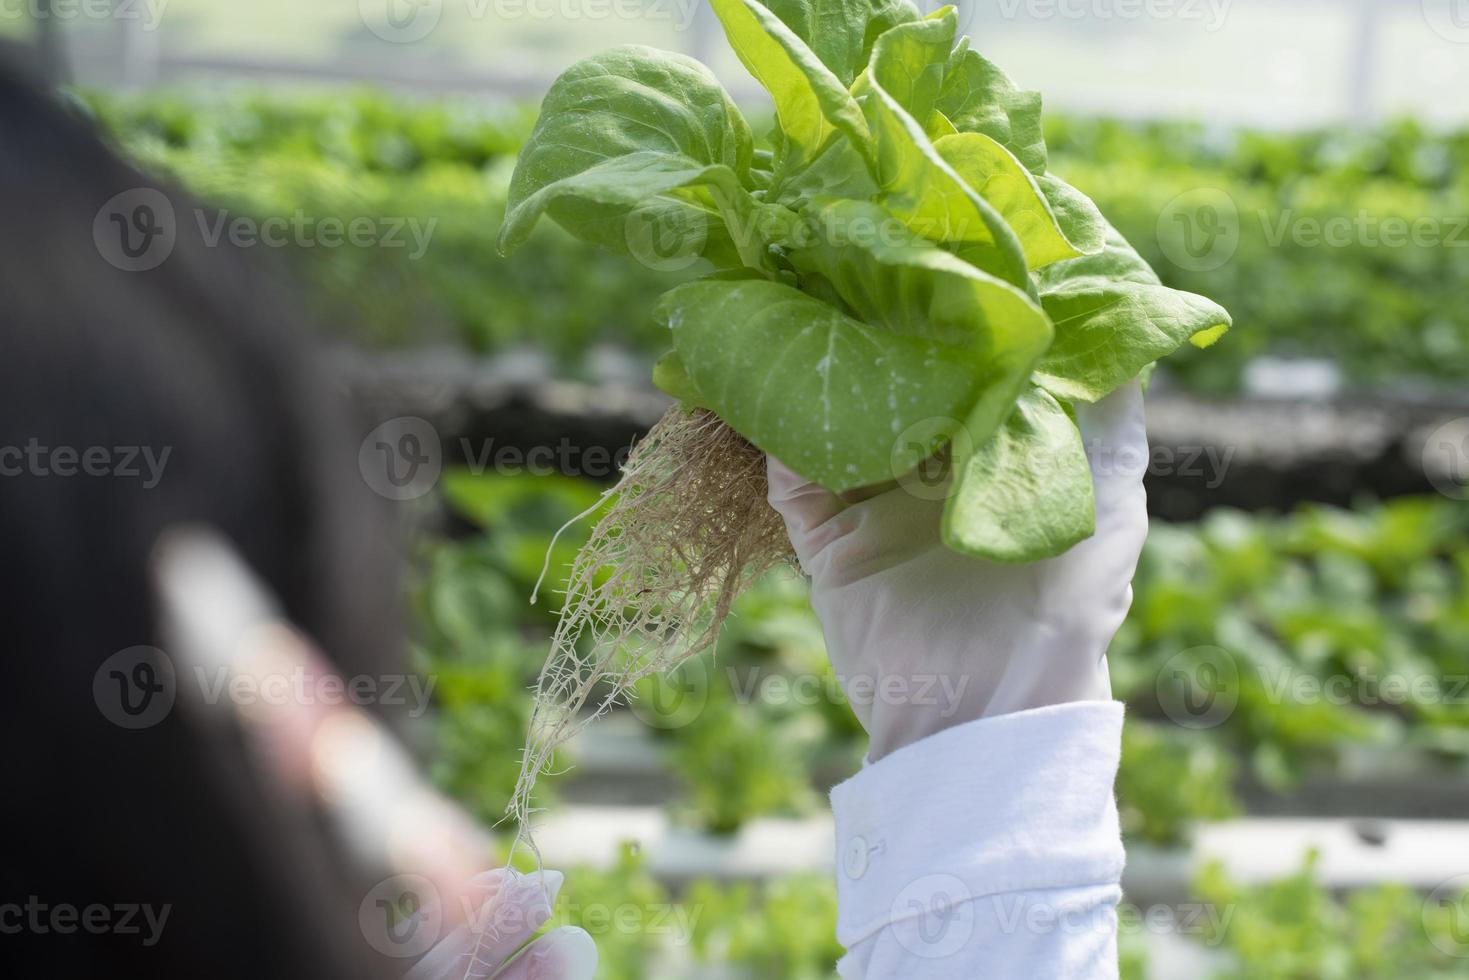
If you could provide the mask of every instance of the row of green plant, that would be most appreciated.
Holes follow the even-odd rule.
[[[1192,885],[1192,896],[1169,917],[1159,908],[1141,908],[1124,901],[1118,919],[1123,980],[1145,980],[1149,975],[1148,935],[1168,931],[1216,953],[1204,977],[1214,980],[1443,980],[1463,976],[1469,950],[1462,924],[1469,911],[1469,890],[1426,896],[1402,885],[1386,884],[1334,894],[1317,882],[1315,853],[1307,853],[1300,868],[1273,882],[1241,884],[1218,861],[1206,864]],[[716,967],[718,976],[827,980],[843,950],[835,941],[836,899],[834,883],[826,875],[798,874],[757,884],[698,881],[676,896],[649,874],[642,855],[629,844],[609,869],[575,869],[569,876],[552,923],[580,925],[594,935],[601,959],[598,980],[641,980],[648,976],[707,976]]]
[[[643,980],[650,976],[717,976],[820,980],[834,976],[833,966],[843,951],[835,940],[836,896],[833,882],[826,875],[796,874],[759,883],[698,880],[676,895],[647,872],[645,857],[632,844],[625,844],[616,860],[608,868],[574,868],[569,874],[550,925],[579,925],[597,941],[600,961],[597,980]]]
[[[1051,152],[1059,158],[1223,171],[1249,182],[1278,188],[1305,179],[1325,178],[1345,189],[1378,180],[1433,191],[1462,186],[1469,177],[1469,130],[1437,130],[1409,117],[1373,126],[1343,126],[1292,131],[1227,130],[1197,122],[1163,121],[1125,121],[1053,113],[1048,121],[1046,136]]]
[[[1222,133],[1186,124],[1129,124],[1063,117],[1048,120],[1055,167],[1096,202],[1170,285],[1211,296],[1235,314],[1236,330],[1206,356],[1186,352],[1168,363],[1171,376],[1196,389],[1221,392],[1237,386],[1246,363],[1260,355],[1323,357],[1338,361],[1349,377],[1366,382],[1427,379],[1448,384],[1469,371],[1469,210],[1469,133],[1433,133],[1407,121],[1372,130],[1335,130],[1300,134]],[[212,95],[88,96],[85,103],[142,165],[173,175],[211,203],[252,219],[302,214],[309,219],[415,219],[433,233],[420,258],[405,248],[291,246],[285,259],[306,284],[323,318],[350,339],[386,346],[448,342],[483,352],[527,343],[550,353],[565,373],[580,373],[589,348],[609,342],[651,358],[668,346],[646,311],[656,296],[699,270],[628,267],[547,226],[509,261],[493,251],[509,173],[533,112],[457,101],[420,103],[371,94],[304,98],[230,93]]]
[[[1222,737],[1266,785],[1283,789],[1312,767],[1331,766],[1349,749],[1389,757],[1406,750],[1423,759],[1463,760],[1469,753],[1469,570],[1469,514],[1461,504],[1442,497],[1404,498],[1349,510],[1307,505],[1286,516],[1254,516],[1218,509],[1194,526],[1154,524],[1137,573],[1133,609],[1110,650],[1115,691],[1141,716],[1163,718]]]
[[[168,90],[141,96],[89,91],[79,97],[79,105],[128,145],[151,145],[202,156],[230,155],[277,156],[332,165],[347,171],[405,174],[446,165],[480,169],[517,154],[536,117],[532,106],[492,104],[477,100],[411,100],[366,90],[343,94],[309,95],[226,89],[203,92]]]
[[[226,89],[206,92],[162,91],[142,96],[87,92],[82,103],[112,132],[195,151],[288,152],[365,170],[402,173],[444,162],[478,167],[515,153],[532,128],[535,107],[466,99],[426,100],[399,98],[368,90],[330,95],[277,94]],[[1407,118],[1372,127],[1319,128],[1293,132],[1225,130],[1195,122],[1127,122],[1049,112],[1046,135],[1051,152],[1061,158],[1221,170],[1255,183],[1279,186],[1309,177],[1325,177],[1349,186],[1380,179],[1430,190],[1448,189],[1469,179],[1469,130],[1437,130]]]
[[[1276,790],[1288,790],[1304,773],[1337,771],[1344,759],[1374,752],[1399,767],[1402,753],[1432,772],[1462,771],[1469,746],[1469,520],[1462,507],[1442,498],[1408,498],[1351,510],[1311,506],[1277,518],[1219,510],[1198,525],[1155,525],[1138,571],[1133,609],[1111,649],[1114,690],[1130,706],[1119,789],[1128,836],[1162,845],[1178,844],[1193,823],[1238,813],[1236,787],[1244,774]],[[646,681],[632,709],[655,736],[682,788],[676,813],[694,826],[722,834],[762,815],[808,812],[819,805],[820,790],[854,771],[864,750],[862,734],[830,671],[819,629],[798,576],[776,573],[740,601],[714,659],[693,661],[668,680]],[[556,528],[597,501],[598,487],[569,478],[449,473],[444,498],[481,533],[427,544],[415,598],[424,664],[439,677],[438,773],[444,785],[486,817],[498,819],[513,783],[529,705],[528,687],[541,663],[558,604],[552,589],[533,607],[526,602]],[[551,581],[573,557],[584,523],[561,535],[550,554]]]

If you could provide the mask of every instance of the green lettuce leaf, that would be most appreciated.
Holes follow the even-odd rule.
[[[891,480],[922,460],[929,450],[897,439],[906,429],[934,417],[963,418],[978,399],[986,381],[974,362],[978,351],[868,325],[794,288],[763,280],[730,281],[705,280],[678,287],[662,298],[656,315],[672,332],[676,352],[704,403],[759,448],[779,458],[802,476],[838,492]]]
[[[968,47],[968,39],[964,37],[953,53],[945,75],[945,84],[938,103],[939,109],[959,132],[976,132],[988,135],[1006,147],[1034,174],[1045,173],[1047,166],[1047,154],[1041,122],[1041,97],[1039,93],[1018,89],[1005,73]]]
[[[947,545],[956,550],[996,562],[1030,562],[1058,555],[1095,532],[1095,505],[1092,478],[1080,432],[1064,408],[1049,393],[1032,386],[1020,394],[1013,413],[993,436],[984,442],[955,440],[955,482],[946,504],[942,532]]]
[[[743,65],[770,94],[773,99],[781,133],[775,183],[814,161],[840,131],[860,149],[870,142],[862,112],[846,86],[778,16],[756,0],[710,0],[731,45]]]
[[[925,131],[878,81],[887,73],[884,63],[905,53],[899,37],[889,48],[889,41],[902,27],[879,39],[873,54],[871,90],[863,104],[873,136],[881,204],[919,235],[937,243],[952,243],[966,247],[960,254],[975,265],[1022,289],[1029,289],[1030,281],[1022,244],[997,210],[967,185],[935,149]]]
[[[733,171],[723,166],[703,166],[690,159],[662,153],[647,152],[618,157],[543,187],[510,210],[501,232],[500,249],[508,253],[523,243],[542,214],[549,210],[563,226],[604,247],[646,260],[660,254],[706,256],[720,265],[760,263],[762,257],[757,235],[756,201],[740,185]],[[645,239],[652,233],[663,239],[656,247]]]
[[[885,90],[899,106],[916,120],[929,121],[934,115],[944,79],[948,56],[954,45],[958,23],[953,7],[945,7],[930,17],[896,27],[881,36],[882,56],[872,60],[870,81]],[[863,86],[859,85],[857,91],[861,93]]]
[[[1102,252],[1111,229],[1093,201],[1071,185],[1051,174],[1039,174],[1034,178],[1063,234],[1082,254],[1090,255]]]
[[[813,245],[791,250],[789,259],[802,275],[802,290],[823,297],[863,322],[902,335],[923,337],[966,349],[964,356],[979,379],[974,405],[950,422],[966,421],[971,438],[986,439],[1008,412],[1016,394],[1051,341],[1053,331],[1043,310],[1026,293],[918,237],[876,205],[845,201],[826,204],[811,216]]]
[[[1036,382],[1057,396],[1070,401],[1095,402],[1139,374],[1146,366],[1188,342],[1204,347],[1218,339],[1233,323],[1226,310],[1204,297],[1163,286],[1154,272],[1121,235],[1111,230],[1102,252],[1052,266],[1039,273],[1042,304],[1055,325],[1055,341],[1036,368]]]
[[[653,368],[654,384],[687,406],[708,408],[758,447],[780,458],[804,476],[838,492],[905,479],[936,458],[956,463],[942,528],[949,547],[995,561],[1031,561],[1059,554],[1094,531],[1091,475],[1072,412],[1142,374],[1185,341],[1206,347],[1230,327],[1229,314],[1204,297],[1168,289],[1082,193],[1048,172],[1039,94],[1023,91],[960,37],[952,7],[923,18],[909,0],[710,0],[739,59],[773,97],[778,122],[767,149],[755,151],[748,126],[710,73],[692,60],[643,48],[621,48],[581,63],[557,80],[516,169],[500,242],[506,252],[523,241],[544,214],[578,236],[662,268],[705,259],[721,271],[667,293],[656,311],[674,346]]]
[[[849,88],[867,66],[873,45],[878,37],[900,24],[921,19],[920,11],[906,0],[764,0],[764,4],[777,15],[786,26],[810,48],[843,85]]]
[[[687,407],[704,407],[696,386],[676,351],[669,351],[659,358],[654,365],[652,375],[653,384],[660,390],[678,400]]]
[[[690,58],[642,47],[621,47],[584,60],[562,74],[546,97],[538,123],[522,150],[509,190],[506,222],[500,234],[500,250],[508,254],[524,241],[543,212],[576,236],[623,254],[632,254],[628,240],[628,220],[635,208],[653,212],[642,216],[663,230],[685,230],[689,236],[704,236],[707,250],[727,254],[730,240],[707,220],[720,209],[703,191],[662,197],[674,189],[708,185],[736,189],[749,179],[754,142],[747,123],[709,70]]]
[[[941,139],[934,144],[935,150],[973,190],[993,205],[1015,232],[1022,245],[1027,263],[1033,270],[1087,253],[1086,244],[1099,251],[1101,243],[1094,238],[1078,244],[1069,239],[1036,179],[1002,144],[982,133],[962,133]],[[1052,191],[1069,205],[1079,207],[1079,192],[1072,197],[1063,196],[1058,184]],[[1076,224],[1089,231],[1094,231],[1072,215]]]

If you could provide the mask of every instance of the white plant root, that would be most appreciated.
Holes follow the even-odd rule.
[[[531,796],[537,777],[552,765],[555,750],[630,694],[640,679],[670,670],[713,646],[735,599],[769,568],[793,559],[784,523],[767,501],[766,456],[711,412],[674,406],[633,449],[617,485],[603,496],[611,501],[572,565],[560,618],[538,683],[521,770],[507,816],[518,823],[512,851],[523,844],[540,859],[530,828]]]

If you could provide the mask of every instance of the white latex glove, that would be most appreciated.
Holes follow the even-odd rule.
[[[822,624],[832,665],[857,717],[870,736],[870,761],[947,728],[984,717],[1066,702],[1111,699],[1105,651],[1131,605],[1131,582],[1148,527],[1142,479],[1148,455],[1141,389],[1135,381],[1095,405],[1080,407],[1077,419],[1090,460],[1096,492],[1096,534],[1059,557],[1027,565],[995,564],[952,552],[939,540],[943,500],[924,500],[899,487],[850,506],[772,458],[769,463],[770,503],[783,517],[803,568],[812,578],[812,604]]]
[[[407,975],[404,980],[592,980],[599,959],[591,936],[578,927],[564,926],[549,931],[516,955],[529,938],[552,916],[552,906],[564,880],[560,873],[552,870],[520,876],[501,868],[477,875],[473,882],[485,895],[472,922],[461,925],[428,951]],[[478,957],[472,956],[478,936],[483,935]]]

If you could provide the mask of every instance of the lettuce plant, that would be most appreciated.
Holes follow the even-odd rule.
[[[712,73],[692,59],[639,47],[618,48],[574,65],[554,83],[512,178],[500,246],[508,254],[547,215],[574,236],[653,264],[672,257],[708,261],[713,274],[666,293],[655,312],[673,345],[653,370],[655,383],[680,401],[634,449],[571,568],[548,660],[542,670],[511,811],[527,844],[534,781],[554,763],[556,748],[637,689],[636,684],[712,647],[736,597],[790,553],[784,525],[766,501],[766,453],[834,492],[864,491],[896,481],[944,497],[943,539],[957,551],[997,561],[1031,561],[1059,554],[1095,531],[1092,480],[1073,406],[1100,399],[1188,340],[1205,345],[1229,328],[1229,316],[1208,299],[1167,289],[1081,193],[1047,172],[1038,95],[1022,91],[959,38],[952,7],[925,18],[905,0],[710,0],[737,55],[772,96],[777,121],[766,151]]]
[[[500,248],[507,253],[523,242],[543,214],[584,240],[645,260],[649,250],[705,258],[716,271],[665,295],[656,312],[673,345],[655,369],[654,382],[687,405],[709,409],[751,443],[810,479],[838,492],[891,482],[947,446],[954,471],[943,522],[949,546],[991,560],[1030,561],[1059,553],[1093,532],[1091,481],[1073,406],[1098,400],[1188,340],[1205,347],[1229,327],[1229,314],[1204,297],[1168,289],[1082,193],[1048,172],[1038,94],[1021,90],[959,37],[952,7],[925,17],[903,0],[711,0],[736,55],[773,98],[777,124],[763,153],[734,102],[704,66],[680,55],[639,47],[617,48],[573,66],[554,84],[514,174]]]

